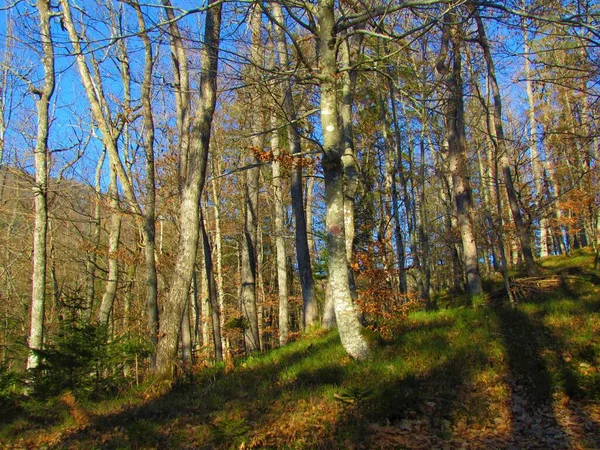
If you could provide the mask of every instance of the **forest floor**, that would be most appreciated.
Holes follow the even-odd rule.
[[[535,295],[530,290],[517,306],[455,307],[412,313],[390,341],[381,344],[370,361],[357,363],[346,356],[335,332],[316,331],[283,348],[235,361],[235,368],[227,373],[223,367],[205,368],[167,390],[149,383],[116,399],[99,402],[81,402],[71,396],[40,402],[23,399],[16,412],[0,425],[0,448],[217,449],[281,448],[366,449],[560,449],[600,449],[600,272],[592,270],[592,256],[581,254],[576,257],[552,257],[541,262],[545,276],[560,278],[555,288]]]

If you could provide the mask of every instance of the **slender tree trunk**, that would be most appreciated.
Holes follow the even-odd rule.
[[[187,370],[191,369],[193,362],[192,339],[191,329],[190,312],[190,302],[189,298],[185,305],[183,316],[181,323],[181,337],[182,357],[183,367]]]
[[[216,273],[217,296],[218,300],[220,337],[222,344],[224,341],[224,337],[223,333],[224,329],[224,314],[225,316],[224,301],[225,293],[223,285],[223,274],[222,261],[223,257],[222,248],[222,235],[221,228],[220,205],[220,200],[217,191],[217,181],[213,179],[212,186],[212,194],[214,206],[215,235],[214,240],[215,245]],[[217,171],[218,174],[221,171]]]
[[[121,226],[121,217],[119,209],[119,204],[116,173],[113,169],[114,165],[110,164],[109,187],[108,194],[110,198],[111,220],[108,248],[108,270],[105,291],[100,306],[98,317],[98,324],[101,326],[108,326],[109,318],[116,296],[119,278],[119,267],[117,253],[118,255]]]
[[[218,296],[214,273],[211,247],[203,215],[202,207],[201,209],[200,226],[204,258],[204,268],[206,275],[205,279],[207,284],[206,288],[208,304],[203,302],[202,306],[203,312],[207,309],[206,315],[211,324],[215,358],[217,362],[223,361],[223,348],[221,334],[221,323],[220,316],[222,313],[219,306]],[[206,341],[203,343],[206,345]]]
[[[39,16],[40,34],[43,52],[42,61],[44,72],[44,81],[42,89],[35,92],[38,97],[36,103],[38,124],[37,129],[37,140],[34,152],[35,174],[34,200],[35,218],[33,242],[33,264],[31,310],[31,318],[28,342],[30,351],[27,362],[27,369],[35,369],[39,364],[40,360],[39,355],[34,351],[42,349],[44,337],[45,298],[46,268],[46,241],[48,225],[47,196],[48,180],[47,176],[48,154],[48,137],[50,124],[49,113],[50,102],[55,86],[54,51],[51,32],[50,19],[51,15],[49,2],[45,0],[38,0],[36,4]]]
[[[399,195],[396,183],[396,173],[400,178],[400,184],[404,194],[404,202],[407,220],[408,219],[410,208],[410,200],[408,196],[403,164],[401,135],[398,120],[395,95],[395,87],[390,79],[388,83],[388,88],[390,92],[390,101],[396,149],[395,156],[391,155],[394,162],[395,169],[392,173],[392,199],[395,223],[394,227],[396,247],[399,269],[399,286],[401,294],[406,294],[408,291],[406,269],[406,251],[402,228],[402,221],[400,211]],[[412,231],[410,225],[408,231]]]
[[[291,170],[291,194],[292,210],[295,222],[295,234],[296,254],[303,301],[303,329],[309,327],[318,322],[318,307],[316,299],[309,244],[307,233],[307,217],[305,213],[303,195],[302,164],[294,164]],[[297,113],[293,100],[291,83],[289,79],[282,82],[283,91],[283,109],[288,121],[287,131],[289,150],[292,155],[298,155],[302,152],[300,136],[296,123]],[[288,52],[283,28],[284,20],[281,5],[277,2],[273,2],[271,6],[274,18],[278,24],[274,29],[277,42],[277,51],[280,64],[283,68],[289,68]],[[312,221],[308,221],[309,228],[308,232],[312,232]]]
[[[197,108],[190,136],[189,160],[182,185],[179,221],[181,227],[172,285],[165,306],[165,313],[160,323],[159,339],[156,355],[156,371],[159,378],[171,379],[174,374],[179,329],[188,295],[197,252],[199,231],[199,211],[201,194],[204,185],[212,121],[216,100],[216,88],[221,18],[221,3],[212,0],[206,15],[204,38],[204,46],[201,52],[201,69],[200,88],[201,98]]]
[[[275,222],[274,227],[275,235],[277,270],[277,277],[279,300],[279,341],[280,345],[286,345],[289,334],[288,288],[287,273],[287,261],[285,249],[284,232],[285,234],[282,190],[281,165],[279,159],[281,154],[278,131],[278,118],[273,113],[272,118],[272,127],[274,130],[271,135],[271,148],[273,153],[274,159],[272,163],[272,189],[273,193]]]
[[[513,218],[517,235],[526,265],[528,275],[532,276],[537,274],[537,267],[534,262],[530,236],[518,202],[517,193],[515,189],[508,156],[502,121],[502,107],[500,91],[498,85],[493,60],[485,32],[483,22],[479,15],[477,6],[473,10],[477,23],[477,27],[479,43],[482,49],[487,68],[493,102],[493,106],[495,135],[494,143],[498,148],[499,160],[508,197],[508,201]]]
[[[327,233],[329,285],[328,293],[333,300],[338,327],[343,347],[352,358],[363,359],[371,355],[352,301],[347,263],[344,212],[344,198],[342,152],[342,134],[339,128],[339,120],[336,82],[338,75],[336,64],[336,44],[334,6],[334,0],[320,0],[317,9],[317,17],[319,26],[318,47],[320,62],[319,82],[321,91],[320,105],[324,147],[323,164],[325,180],[326,226]]]
[[[106,151],[104,148],[97,163],[95,174],[95,189],[93,221],[90,225],[91,229],[92,250],[88,254],[86,277],[86,304],[83,313],[83,319],[85,323],[90,323],[92,317],[95,298],[95,287],[97,258],[97,254],[100,244],[101,220],[101,204],[102,200],[100,183],[101,179],[102,167],[105,159]]]
[[[260,106],[260,99],[252,97],[250,101],[253,108],[252,141],[253,148],[248,161],[250,165],[256,166],[246,170],[244,207],[245,213],[242,251],[241,298],[242,312],[248,323],[244,333],[247,351],[260,350],[260,340],[257,304],[257,246],[259,178],[260,171],[256,152],[263,150],[264,145],[262,113]],[[252,36],[251,55],[251,61],[259,67],[263,66],[261,34],[262,15],[260,5],[256,3],[252,6],[251,21],[251,32]],[[259,95],[258,88],[253,90]],[[253,81],[258,85],[258,79]],[[255,77],[257,71],[253,71]]]
[[[477,246],[474,233],[472,203],[472,193],[469,181],[466,153],[466,138],[465,133],[461,43],[458,37],[459,31],[455,29],[456,25],[450,23],[456,19],[455,14],[449,14],[444,25],[444,34],[441,53],[436,65],[438,72],[444,77],[449,97],[446,104],[446,141],[448,148],[448,165],[452,178],[453,193],[462,243],[463,259],[466,275],[468,292],[473,295],[481,294],[482,289],[478,263]],[[452,68],[447,67],[445,61],[448,54],[448,44],[452,43]]]
[[[529,35],[527,29],[524,29],[524,39],[526,88],[529,108],[530,146],[529,144],[531,158],[532,172],[535,188],[535,194],[539,202],[543,202],[544,195],[543,182],[543,169],[538,151],[537,132],[537,122],[535,114],[535,102],[533,88],[533,77],[530,60],[531,55],[529,41]],[[545,211],[540,210],[539,226],[540,228],[540,257],[545,257],[549,255],[548,234],[547,232],[548,228],[547,220],[545,216]]]
[[[306,223],[307,243],[309,251],[310,258],[310,262],[314,261],[315,255],[315,241],[314,237],[312,221],[313,213],[313,207],[315,176],[308,176],[306,183],[306,205],[305,209],[306,213]]]
[[[151,101],[153,68],[153,57],[152,44],[146,30],[146,24],[139,3],[135,2],[133,6],[136,11],[140,36],[144,44],[145,62],[141,96],[142,110],[144,125],[144,144],[146,177],[145,181],[146,195],[145,204],[144,225],[143,229],[145,242],[146,297],[146,310],[151,344],[155,347],[158,341],[158,279],[156,267],[156,231],[155,227],[156,213],[156,196],[154,150],[155,133],[154,120]]]

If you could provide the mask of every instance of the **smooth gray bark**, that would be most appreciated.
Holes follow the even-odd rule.
[[[221,3],[213,0],[206,14],[204,37],[204,46],[201,52],[200,100],[198,104],[190,135],[189,159],[182,182],[180,210],[179,214],[180,234],[172,284],[165,306],[164,314],[159,327],[159,339],[156,355],[156,373],[159,378],[171,379],[173,377],[179,336],[179,328],[188,296],[198,247],[199,227],[199,211],[201,194],[204,186],[212,122],[216,101],[216,89],[221,19]]]
[[[144,248],[146,283],[146,311],[151,345],[156,346],[158,339],[158,278],[156,266],[156,230],[155,226],[156,216],[156,194],[154,154],[155,134],[154,117],[151,102],[154,60],[151,41],[146,30],[146,24],[139,3],[131,3],[135,9],[138,20],[139,33],[144,45],[144,76],[142,84],[141,99],[144,130],[144,148],[146,177],[145,182],[146,195],[145,200],[143,233],[145,244]]]
[[[111,163],[109,175],[109,189],[108,193],[110,200],[111,217],[107,258],[108,256],[108,271],[106,281],[105,289],[98,313],[98,324],[105,327],[108,326],[109,318],[116,296],[119,279],[119,265],[117,255],[119,249],[119,245],[121,228],[121,217],[119,209],[119,202],[117,184],[117,176],[113,166]]]
[[[82,315],[83,320],[87,323],[91,322],[95,298],[95,287],[97,260],[97,254],[100,244],[101,220],[101,188],[100,184],[101,180],[102,167],[105,159],[106,151],[104,148],[96,165],[94,190],[95,190],[93,219],[90,225],[91,230],[90,234],[92,245],[92,249],[88,253],[88,258],[86,268],[86,299],[85,308]]]
[[[51,14],[49,0],[38,0],[36,4],[39,16],[39,26],[43,52],[42,63],[44,72],[43,85],[41,89],[34,92],[37,96],[36,106],[38,123],[37,128],[36,145],[34,151],[35,177],[34,196],[34,203],[35,217],[33,243],[33,262],[31,308],[31,317],[28,341],[29,353],[27,363],[27,369],[35,369],[39,364],[40,360],[39,355],[34,351],[42,349],[44,337],[45,299],[46,269],[46,242],[48,226],[47,194],[48,184],[48,137],[50,124],[49,111],[50,103],[55,87],[55,63],[50,21]]]
[[[288,285],[287,276],[287,262],[284,237],[285,230],[283,204],[282,191],[282,185],[281,164],[279,160],[281,153],[277,127],[279,123],[277,116],[272,114],[272,127],[274,130],[271,135],[271,148],[274,159],[272,163],[272,184],[274,215],[275,216],[274,227],[276,250],[277,276],[279,303],[279,345],[286,345],[289,335]]]
[[[336,59],[336,47],[337,41],[335,27],[334,0],[319,0],[316,13],[319,26],[318,33],[318,51],[320,59],[319,84],[321,92],[320,101],[320,109],[324,151],[323,166],[325,178],[326,228],[329,259],[328,264],[328,293],[334,304],[338,327],[343,347],[351,357],[358,359],[368,358],[370,350],[357,317],[351,293],[346,252],[344,209],[344,191],[342,157],[342,134],[339,126],[340,120],[338,109],[337,88],[338,73]]]
[[[251,95],[252,134],[252,148],[248,160],[249,166],[254,166],[246,171],[244,194],[244,226],[241,253],[241,300],[242,312],[247,321],[247,326],[244,331],[244,335],[247,351],[260,350],[260,336],[257,306],[257,246],[259,178],[260,170],[256,153],[263,150],[264,144],[264,127],[262,122],[261,99]],[[252,40],[250,54],[251,62],[261,68],[264,64],[262,52],[261,31],[262,15],[259,3],[255,3],[252,8],[250,24]],[[252,70],[253,75],[257,77],[257,70]],[[260,95],[255,86],[254,90],[256,94]],[[258,85],[258,79],[253,81]]]
[[[312,232],[312,221],[307,221],[303,195],[303,178],[302,174],[303,168],[299,163],[291,168],[291,196],[292,208],[295,224],[295,234],[296,254],[303,301],[303,329],[309,327],[318,321],[318,307],[316,298],[312,268],[310,247],[307,233]],[[286,79],[282,84],[283,90],[283,109],[288,121],[287,132],[289,150],[292,155],[297,155],[302,152],[301,141],[296,121],[297,113],[292,94],[292,86],[290,80]],[[275,36],[277,41],[277,51],[280,64],[286,70],[290,66],[284,30],[281,26],[284,22],[280,3],[275,2],[271,5],[273,16],[278,24],[274,29]]]

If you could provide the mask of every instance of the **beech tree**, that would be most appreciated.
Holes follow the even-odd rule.
[[[48,226],[47,192],[48,186],[48,137],[50,125],[50,102],[56,85],[55,72],[54,47],[50,23],[51,17],[49,1],[39,0],[36,4],[39,20],[40,37],[42,43],[43,85],[41,89],[32,86],[34,94],[38,97],[36,104],[38,124],[37,129],[37,140],[34,152],[35,168],[35,186],[34,190],[35,218],[33,246],[33,265],[31,311],[31,322],[28,343],[30,352],[27,363],[27,369],[34,369],[39,365],[40,359],[36,350],[42,350],[44,339],[44,332],[46,273],[47,264],[46,241]]]
[[[200,209],[200,201],[205,181],[212,122],[216,101],[216,90],[222,3],[211,1],[206,13],[204,33],[204,44],[201,54],[200,102],[191,121],[191,128],[188,154],[180,154],[180,158],[186,158],[182,165],[179,220],[180,234],[172,284],[160,323],[158,344],[156,354],[156,371],[158,376],[169,379],[173,377],[178,345],[180,325],[188,298],[198,246]],[[176,48],[177,52],[182,48]]]

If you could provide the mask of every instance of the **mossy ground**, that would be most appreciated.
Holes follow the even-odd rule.
[[[227,374],[222,366],[200,370],[167,390],[149,383],[121,398],[103,402],[69,405],[59,398],[42,402],[21,398],[5,416],[0,431],[0,448],[103,448],[168,449],[291,448],[493,448],[600,448],[600,272],[593,270],[593,255],[582,253],[571,258],[559,257],[541,261],[545,272],[565,274],[560,289],[515,306],[489,308],[461,306],[412,313],[394,334],[397,338],[380,344],[369,361],[357,363],[346,356],[335,332],[314,331],[286,347],[237,361],[234,370]]]

